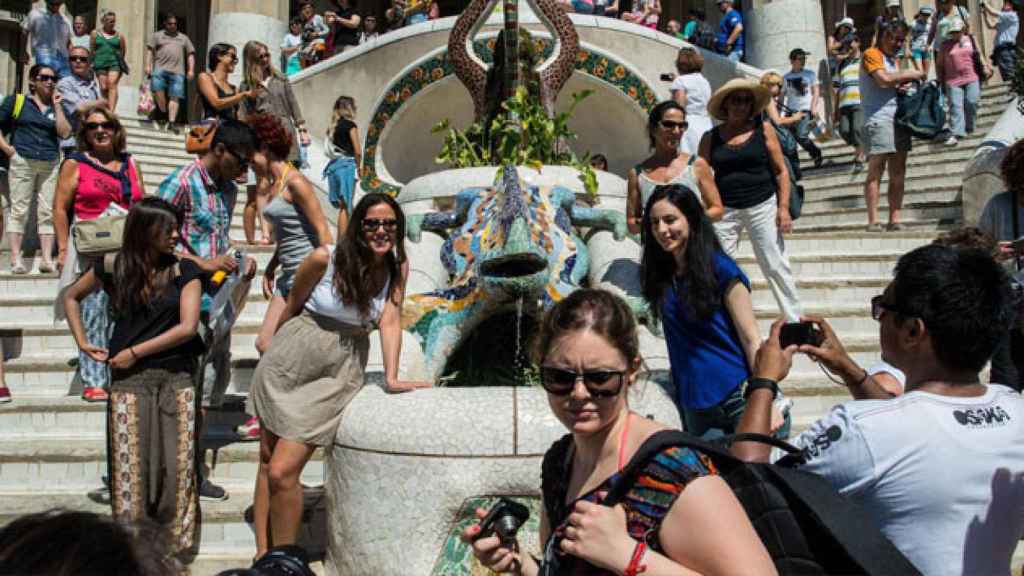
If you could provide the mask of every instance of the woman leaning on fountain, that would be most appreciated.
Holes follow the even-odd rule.
[[[728,485],[695,452],[679,447],[666,448],[643,467],[637,478],[646,489],[630,492],[621,505],[610,507],[601,505],[623,467],[637,453],[644,442],[667,427],[630,411],[626,394],[636,380],[640,362],[636,325],[628,306],[618,297],[601,290],[579,289],[553,307],[545,316],[536,346],[542,381],[552,412],[571,433],[554,444],[545,456],[545,462],[563,463],[559,481],[544,490],[539,537],[545,548],[543,563],[559,574],[636,574],[639,557],[646,566],[645,574],[776,574],[772,561]],[[480,527],[477,523],[462,532],[463,541],[472,542],[473,554],[493,571],[533,576],[539,573],[538,561],[530,555],[503,546],[497,536],[480,537]]]
[[[254,373],[251,397],[257,414],[261,418],[260,463],[253,505],[258,557],[271,547],[295,543],[303,514],[303,495],[299,477],[315,448],[332,444],[344,408],[363,385],[369,347],[368,333],[379,326],[386,388],[390,392],[408,391],[421,385],[397,381],[401,339],[401,305],[409,266],[404,249],[405,217],[397,202],[388,195],[373,193],[365,195],[354,209],[350,226],[334,247],[317,247],[299,266],[274,338]]]

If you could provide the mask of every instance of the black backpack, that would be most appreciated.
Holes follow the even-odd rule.
[[[707,22],[698,20],[692,36],[690,42],[702,48],[709,50],[714,50],[716,35],[713,29]]]
[[[746,512],[781,576],[856,575],[885,575],[920,576],[920,571],[884,536],[871,518],[860,508],[836,492],[824,478],[797,468],[804,460],[802,451],[780,440],[758,434],[742,434],[731,437],[730,441],[760,441],[780,448],[790,453],[777,464],[750,463],[739,460],[722,445],[710,443],[681,431],[667,430],[656,433],[646,440],[623,470],[618,481],[609,491],[602,504],[612,506],[623,500],[635,481],[635,477],[655,455],[670,447],[684,447],[700,452],[710,459],[720,475],[729,485]],[[559,479],[551,477],[556,463],[546,455],[542,474],[545,496],[550,485]]]
[[[942,101],[941,90],[936,82],[926,82],[918,88],[916,92],[911,95],[898,95],[895,123],[899,126],[908,129],[915,137],[929,139],[935,138],[943,129],[946,117]]]

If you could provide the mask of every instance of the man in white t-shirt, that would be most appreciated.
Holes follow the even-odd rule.
[[[792,442],[806,452],[807,462],[800,468],[821,475],[838,491],[862,506],[892,543],[924,574],[931,576],[976,575],[1009,575],[1011,555],[1024,530],[1024,398],[1006,386],[981,384],[979,375],[1011,321],[1013,298],[1006,272],[985,252],[931,244],[914,250],[899,259],[894,279],[882,294],[872,299],[872,315],[879,323],[883,359],[901,369],[906,375],[906,394],[889,400],[886,392],[850,358],[827,322],[820,318],[808,317],[821,329],[825,339],[820,346],[805,345],[798,347],[841,377],[856,400],[837,406]],[[758,353],[754,373],[745,392],[748,403],[738,431],[767,433],[776,384],[786,376],[798,346],[779,348],[780,319]],[[734,453],[747,460],[768,461],[770,449],[750,442],[735,444]]]
[[[821,166],[823,159],[822,153],[812,141],[809,136],[818,108],[818,102],[820,95],[820,83],[816,73],[812,70],[805,68],[807,55],[811,54],[800,48],[796,48],[790,52],[791,71],[784,75],[784,103],[786,116],[791,116],[801,112],[805,113],[799,122],[787,126],[793,133],[797,141],[813,158],[815,167]]]

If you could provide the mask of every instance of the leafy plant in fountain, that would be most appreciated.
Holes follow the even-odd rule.
[[[597,177],[589,162],[589,152],[579,159],[566,144],[576,138],[576,134],[569,128],[568,123],[579,103],[592,94],[593,89],[572,94],[572,102],[567,110],[550,117],[538,99],[530,95],[526,88],[522,87],[501,104],[502,110],[489,121],[474,122],[463,131],[453,127],[447,118],[433,127],[432,134],[444,133],[444,144],[435,161],[453,168],[463,168],[512,164],[529,166],[538,170],[544,165],[559,165],[572,166],[580,172],[579,178],[588,194],[594,196],[597,191]]]

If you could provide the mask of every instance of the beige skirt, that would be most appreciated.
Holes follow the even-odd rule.
[[[328,446],[332,444],[344,409],[363,385],[369,347],[368,335],[364,328],[343,326],[304,311],[300,316],[290,319],[274,337],[266,354],[261,358],[254,373],[251,398],[263,427],[280,438],[317,446]]]

